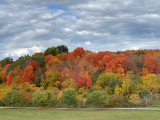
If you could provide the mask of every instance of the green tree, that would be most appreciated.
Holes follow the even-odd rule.
[[[109,94],[108,96],[107,92],[103,91],[95,91],[91,93],[90,93],[88,98],[88,102],[92,105],[97,106],[102,106],[110,104],[109,103]]]
[[[37,56],[32,56],[32,60],[36,61],[37,62],[38,62],[40,67],[44,67],[45,63],[45,56],[41,56],[39,55]]]
[[[59,50],[58,49],[54,47],[49,47],[51,48],[46,49],[44,53],[45,56],[50,55],[57,56],[55,55],[59,54]]]
[[[102,73],[98,78],[96,82],[96,86],[97,84],[99,86],[103,89],[108,86],[109,87],[115,88],[113,87],[117,86],[113,83],[116,81],[116,84],[120,84],[121,80],[121,78],[118,74],[114,73]]]
[[[39,69],[36,74],[35,79],[35,83],[38,88],[39,86],[40,88],[41,84],[42,80],[41,82],[42,78],[41,78],[43,74],[43,73],[42,69]]]
[[[67,46],[63,45],[59,45],[61,46],[57,46],[58,51],[59,49],[59,54],[64,53],[69,53]]]
[[[15,106],[21,103],[22,98],[22,94],[18,91],[16,90],[12,90],[8,92],[7,93],[3,99],[4,102],[6,106]]]
[[[51,98],[51,94],[47,91],[36,91],[33,95],[32,101],[34,105],[43,106],[49,105],[48,104]]]
[[[11,57],[8,57],[4,58],[4,59],[0,61],[0,65],[4,67],[5,66],[8,64],[13,63],[13,59]]]
[[[76,105],[77,103],[76,92],[75,94],[74,90],[69,89],[65,89],[62,94],[61,99],[60,97],[61,103],[67,105],[70,109],[71,105]]]
[[[111,79],[108,84],[108,85],[111,89],[112,93],[114,93],[114,90],[116,86],[117,85],[121,86],[122,82],[120,80],[116,80],[114,77],[112,78]]]

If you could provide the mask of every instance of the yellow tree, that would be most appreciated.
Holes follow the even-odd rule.
[[[130,88],[132,84],[131,80],[124,80],[122,84],[122,87],[121,87],[118,85],[116,86],[114,91],[115,93],[116,94],[120,96],[129,97],[131,92],[130,89]]]
[[[147,92],[151,94],[159,92],[160,86],[160,82],[158,78],[155,74],[148,74],[147,76],[143,77],[142,76],[142,81],[143,85],[142,83],[142,88],[147,91]]]

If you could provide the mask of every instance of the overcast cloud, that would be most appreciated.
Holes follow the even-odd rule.
[[[15,59],[20,56],[28,54],[31,55],[36,52],[44,51],[48,47],[60,45],[67,45],[70,51],[74,50],[77,47],[82,47],[87,50],[98,51],[107,51],[105,50],[114,51],[132,49],[132,50],[141,49],[160,49],[160,21],[160,1],[156,0],[126,0],[122,1],[118,0],[0,0],[0,59],[2,59],[9,56]]]

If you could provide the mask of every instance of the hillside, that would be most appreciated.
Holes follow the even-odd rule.
[[[54,105],[58,105],[62,102],[58,100],[63,94],[64,89],[70,89],[78,95],[79,106],[93,105],[116,106],[132,106],[136,105],[141,106],[160,104],[160,50],[132,50],[112,52],[108,51],[101,51],[96,53],[91,51],[86,51],[82,48],[77,48],[69,54],[67,46],[61,46],[48,48],[44,53],[36,53],[31,56],[25,56],[21,57],[15,61],[12,60],[12,58],[6,58],[0,61],[1,68],[0,77],[0,92],[4,94],[0,94],[0,100],[2,105],[6,105],[4,99],[8,92],[9,91],[15,90],[21,93],[23,97],[23,99],[26,103],[21,102],[21,106],[32,106],[33,102],[32,96],[35,92],[40,91],[49,91],[54,98],[55,102]],[[93,94],[98,94],[102,95],[105,94],[109,97],[107,103],[102,102],[102,104],[93,103],[97,100],[91,100]],[[107,99],[105,95],[105,100]]]

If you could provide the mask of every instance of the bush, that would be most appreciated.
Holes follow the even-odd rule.
[[[11,89],[10,87],[4,87],[3,89],[1,85],[0,88],[1,86],[0,93],[0,100],[2,101],[5,96]]]
[[[62,93],[62,95],[60,99],[62,104],[66,105],[70,108],[71,105],[77,105],[77,100],[75,91],[71,89],[65,89]]]
[[[5,96],[3,100],[4,104],[7,106],[16,106],[21,103],[22,99],[22,95],[19,91],[15,90],[12,90],[8,92]]]
[[[125,98],[115,94],[111,95],[110,98],[109,105],[112,107],[126,107],[130,106],[130,104],[127,98]]]
[[[51,99],[49,101],[49,105],[50,107],[54,107],[58,105],[57,96],[58,98],[57,94],[53,94],[52,96],[51,94]]]
[[[81,94],[85,92],[85,89],[83,88],[79,88],[78,93]]]
[[[32,101],[33,104],[39,106],[44,106],[48,105],[49,101],[51,97],[51,94],[47,91],[39,91],[41,90],[37,91],[33,94]]]
[[[3,101],[0,100],[0,106],[4,106],[5,105]]]
[[[91,93],[90,93],[88,97],[88,101],[91,105],[96,106],[104,106],[109,104],[109,98],[110,98],[108,94],[106,93],[108,92],[102,91],[95,91]]]
[[[22,97],[23,95],[22,100],[22,106],[32,106],[32,93],[30,92],[23,92],[23,93]]]

